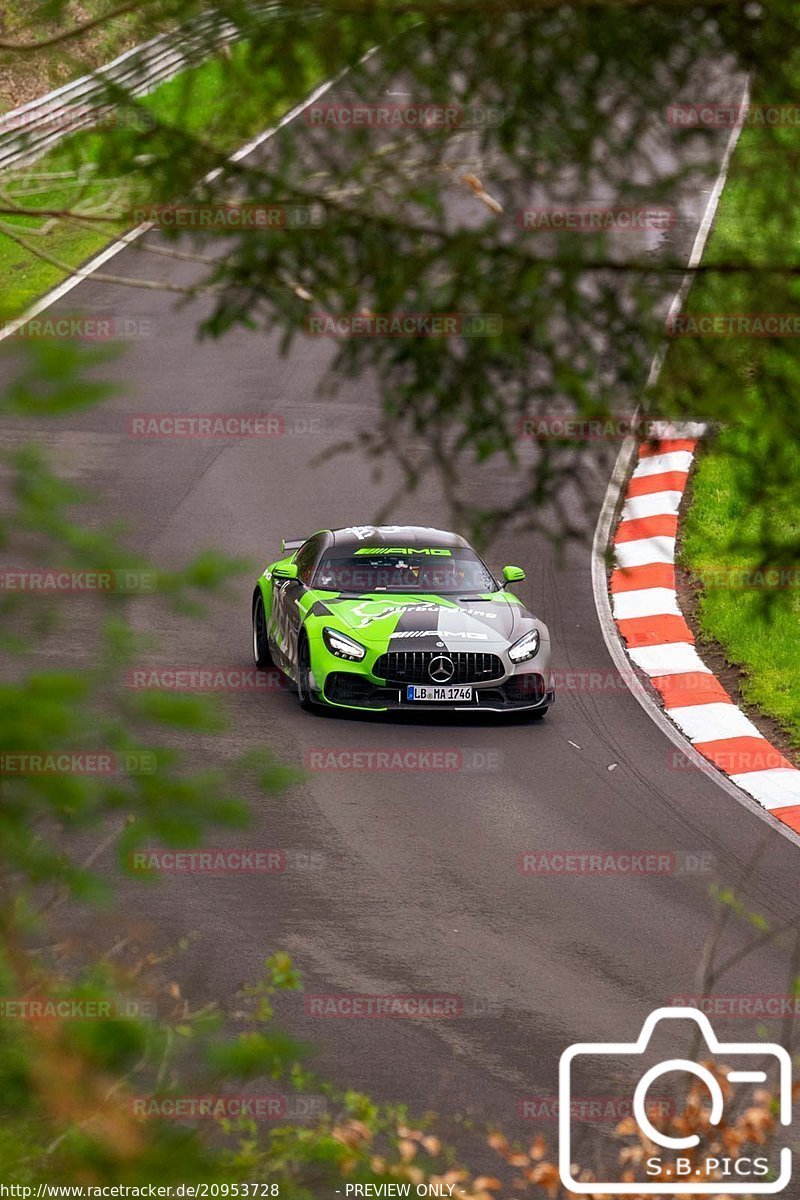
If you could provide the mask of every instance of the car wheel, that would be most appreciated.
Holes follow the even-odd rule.
[[[267,625],[263,598],[259,591],[256,596],[253,608],[253,655],[255,664],[258,669],[264,669],[273,665],[272,657],[269,649],[267,633]]]
[[[546,707],[546,708],[532,712],[528,714],[530,720],[539,722],[545,719],[550,708]]]
[[[316,707],[311,695],[309,683],[309,678],[311,667],[309,642],[305,636],[301,635],[298,645],[297,687],[300,706],[304,711],[313,711]]]

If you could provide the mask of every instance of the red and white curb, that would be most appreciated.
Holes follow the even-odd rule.
[[[637,464],[628,483],[619,525],[613,538],[614,562],[610,585],[613,617],[629,656],[660,694],[667,714],[696,750],[780,821],[800,834],[800,772],[767,740],[735,704],[695,650],[694,637],[678,606],[675,576],[675,550],[679,508],[702,426],[689,426],[639,446]]]

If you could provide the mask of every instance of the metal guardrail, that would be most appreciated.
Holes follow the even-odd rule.
[[[79,78],[44,96],[0,116],[0,172],[32,162],[64,137],[81,129],[100,128],[114,123],[114,89],[123,88],[127,95],[138,98],[146,95],[161,83],[174,77],[188,67],[199,64],[223,46],[242,37],[242,31],[216,14],[209,14],[184,27],[159,35],[133,48],[91,74]],[[260,5],[252,11],[260,17],[273,14],[280,9],[277,3]]]

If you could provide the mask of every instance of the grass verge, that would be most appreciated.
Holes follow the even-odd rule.
[[[800,447],[785,421],[786,406],[797,405],[799,371],[794,338],[730,339],[724,349],[707,342],[696,354],[704,353],[709,366],[704,385],[712,399],[710,410],[722,412],[721,429],[698,455],[689,508],[683,521],[679,563],[690,572],[696,588],[695,616],[700,636],[718,645],[728,663],[739,669],[738,684],[742,699],[779,723],[792,747],[800,746],[800,569],[785,566],[800,543],[800,510],[791,498],[800,492]],[[790,215],[796,180],[796,134],[787,128],[766,135],[764,129],[747,127],[741,133],[706,258],[706,262],[746,261],[766,274],[756,283],[720,273],[697,278],[687,306],[693,312],[732,313],[797,310],[797,288],[770,279],[769,264],[788,262],[800,247],[800,233]],[[668,354],[665,387],[680,386],[688,379],[683,348],[673,347]],[[777,564],[785,565],[782,576],[769,568]],[[768,179],[768,194],[759,200]]]
[[[81,132],[68,137],[57,148],[24,169],[4,175],[0,181],[0,202],[49,212],[78,209],[86,219],[7,215],[0,218],[0,276],[4,281],[0,315],[7,321],[25,311],[33,302],[131,226],[124,214],[138,203],[164,202],[174,197],[157,195],[158,163],[152,166],[147,128],[140,131],[123,126],[101,132]],[[257,86],[252,86],[252,65],[248,44],[242,43],[223,56],[190,69],[160,86],[137,104],[145,111],[133,121],[143,125],[149,114],[173,133],[178,130],[186,150],[186,181],[187,187],[250,137],[270,125],[319,80],[323,67],[302,60],[293,74],[291,95],[287,93],[284,73],[259,73]],[[92,216],[120,214],[119,218],[92,222]]]
[[[700,458],[694,478],[691,504],[683,525],[681,563],[689,569],[698,587],[696,614],[701,635],[720,645],[728,662],[742,668],[738,686],[744,700],[780,722],[794,748],[800,748],[800,689],[796,686],[800,675],[800,570],[790,568],[783,575],[784,582],[766,599],[764,589],[771,579],[782,579],[778,572],[769,570],[756,553],[732,545],[732,530],[749,525],[756,534],[759,512],[747,511],[737,484],[737,463],[747,451],[746,433],[732,428],[721,433],[718,444]],[[800,519],[787,532],[800,540]],[[800,448],[796,449],[796,469],[800,479]]]

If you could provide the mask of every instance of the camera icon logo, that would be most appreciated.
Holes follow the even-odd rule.
[[[767,1085],[766,1058],[777,1061],[779,1123],[784,1126],[791,1124],[791,1057],[779,1044],[759,1042],[747,1043],[719,1042],[707,1015],[693,1008],[666,1007],[657,1010],[646,1019],[636,1043],[580,1043],[570,1046],[561,1056],[559,1067],[559,1171],[562,1184],[571,1193],[587,1195],[757,1195],[781,1193],[792,1177],[792,1152],[784,1146],[774,1163],[764,1157],[707,1157],[701,1169],[696,1166],[697,1158],[680,1152],[696,1151],[702,1139],[695,1133],[676,1138],[654,1127],[647,1110],[647,1093],[654,1082],[669,1073],[683,1073],[701,1080],[708,1089],[710,1100],[709,1123],[718,1127],[725,1114],[725,1095],[718,1079],[708,1068],[687,1059],[673,1058],[659,1061],[641,1073],[633,1093],[632,1114],[640,1130],[651,1143],[669,1153],[663,1160],[671,1177],[665,1178],[660,1156],[646,1158],[645,1167],[648,1175],[657,1177],[637,1182],[594,1179],[587,1181],[573,1177],[572,1083],[575,1059],[600,1057],[602,1070],[611,1072],[611,1060],[646,1056],[656,1025],[671,1020],[692,1021],[698,1026],[710,1054],[721,1061],[750,1059],[745,1069],[728,1069],[727,1084]]]

